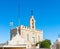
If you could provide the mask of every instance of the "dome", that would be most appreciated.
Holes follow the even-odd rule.
[[[60,38],[58,38],[57,41],[60,42]]]

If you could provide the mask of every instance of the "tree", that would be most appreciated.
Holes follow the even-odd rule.
[[[42,48],[50,48],[51,42],[51,41],[47,39],[42,41],[41,41],[37,43],[36,42],[36,47],[39,43],[39,47]]]
[[[45,40],[43,40],[49,43],[49,45],[51,45],[51,41],[47,39]]]
[[[44,41],[42,41],[40,45],[40,48],[50,48],[50,46],[48,42]]]

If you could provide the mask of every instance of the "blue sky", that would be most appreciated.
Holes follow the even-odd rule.
[[[29,19],[31,16],[31,10],[33,10],[35,21],[36,19],[36,29],[41,30],[43,30],[44,35],[44,39],[49,39],[53,42],[58,38],[58,34],[60,34],[60,0],[20,0],[20,21],[20,25],[24,25],[29,27]],[[18,2],[19,0],[0,0],[0,43],[3,43],[9,40],[10,38],[10,28],[9,23],[11,20],[11,18],[14,23],[13,27],[15,27],[19,25],[18,22]]]

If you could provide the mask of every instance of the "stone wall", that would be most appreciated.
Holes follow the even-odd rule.
[[[29,49],[52,49],[50,48],[26,48]]]
[[[26,47],[0,47],[0,49],[26,49]]]

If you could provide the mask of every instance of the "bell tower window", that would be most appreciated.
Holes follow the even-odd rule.
[[[30,27],[31,29],[35,29],[35,20],[33,16],[30,18]]]
[[[34,20],[32,18],[32,28],[34,28]]]

